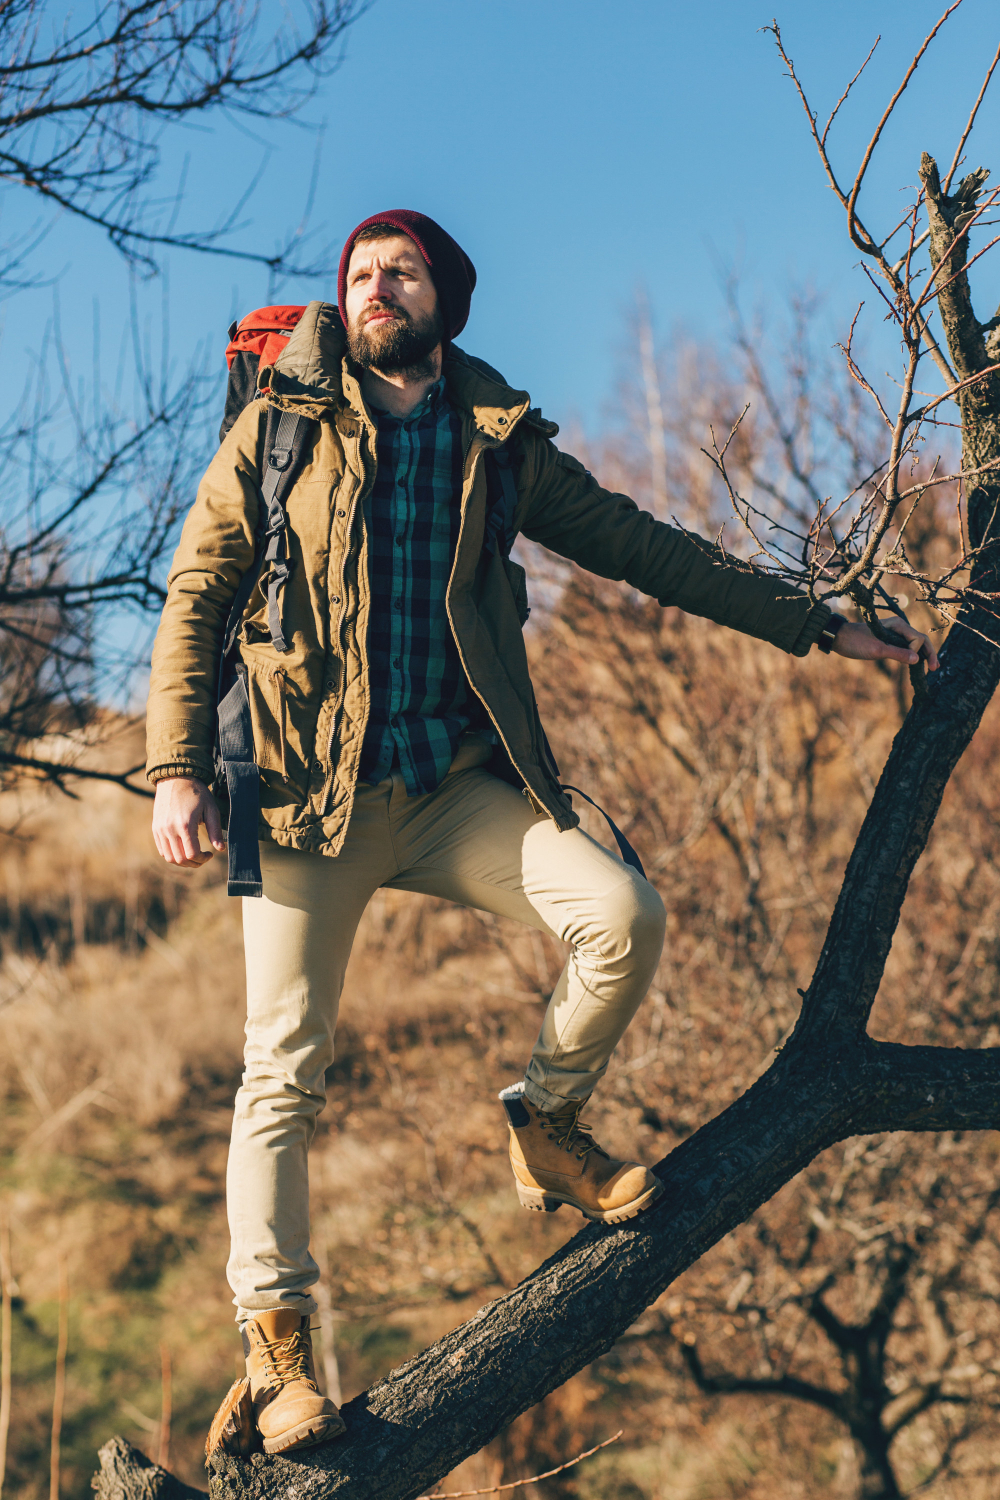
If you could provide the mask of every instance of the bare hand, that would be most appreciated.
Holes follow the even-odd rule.
[[[217,803],[205,784],[196,778],[176,777],[160,781],[156,787],[152,825],[153,837],[158,851],[167,862],[185,868],[198,868],[214,856],[212,850],[201,850],[199,842],[199,828],[203,823],[214,850],[222,852],[224,848],[220,815]]]
[[[881,621],[882,625],[910,642],[908,649],[879,641],[866,622],[847,622],[837,632],[831,651],[848,659],[863,660],[885,659],[898,661],[914,667],[921,658],[925,660],[930,671],[937,671],[939,664],[937,654],[929,637],[919,632],[900,616],[890,616]]]

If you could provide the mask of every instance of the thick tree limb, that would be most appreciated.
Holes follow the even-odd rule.
[[[100,1469],[92,1482],[98,1500],[207,1500],[205,1492],[185,1485],[149,1460],[143,1453],[121,1437],[113,1437],[99,1451]]]

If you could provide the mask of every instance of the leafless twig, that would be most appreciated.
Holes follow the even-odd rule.
[[[519,1481],[472,1490],[456,1492],[434,1492],[428,1496],[418,1497],[418,1500],[463,1500],[467,1497],[494,1494],[532,1484],[555,1476],[565,1471],[619,1440],[623,1435],[623,1428],[610,1438],[554,1469]]]

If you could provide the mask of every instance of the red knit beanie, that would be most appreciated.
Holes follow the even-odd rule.
[[[354,241],[361,231],[371,226],[384,224],[409,237],[417,247],[428,265],[438,296],[447,339],[455,338],[464,327],[469,315],[472,293],[476,284],[476,272],[473,263],[453,238],[431,218],[415,211],[402,209],[389,211],[374,215],[357,226],[345,242],[339,266],[338,285],[339,308],[346,323],[347,272]]]

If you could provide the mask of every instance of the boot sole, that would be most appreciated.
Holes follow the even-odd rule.
[[[323,1417],[301,1423],[274,1438],[263,1440],[264,1453],[273,1454],[285,1453],[289,1450],[314,1446],[330,1441],[346,1432],[346,1425],[341,1418]]]
[[[554,1212],[564,1204],[576,1209],[585,1217],[594,1222],[614,1224],[626,1221],[636,1217],[654,1204],[663,1195],[664,1187],[659,1181],[636,1199],[616,1209],[603,1211],[589,1209],[571,1196],[526,1186],[515,1178],[518,1197],[521,1206],[531,1211]]]

